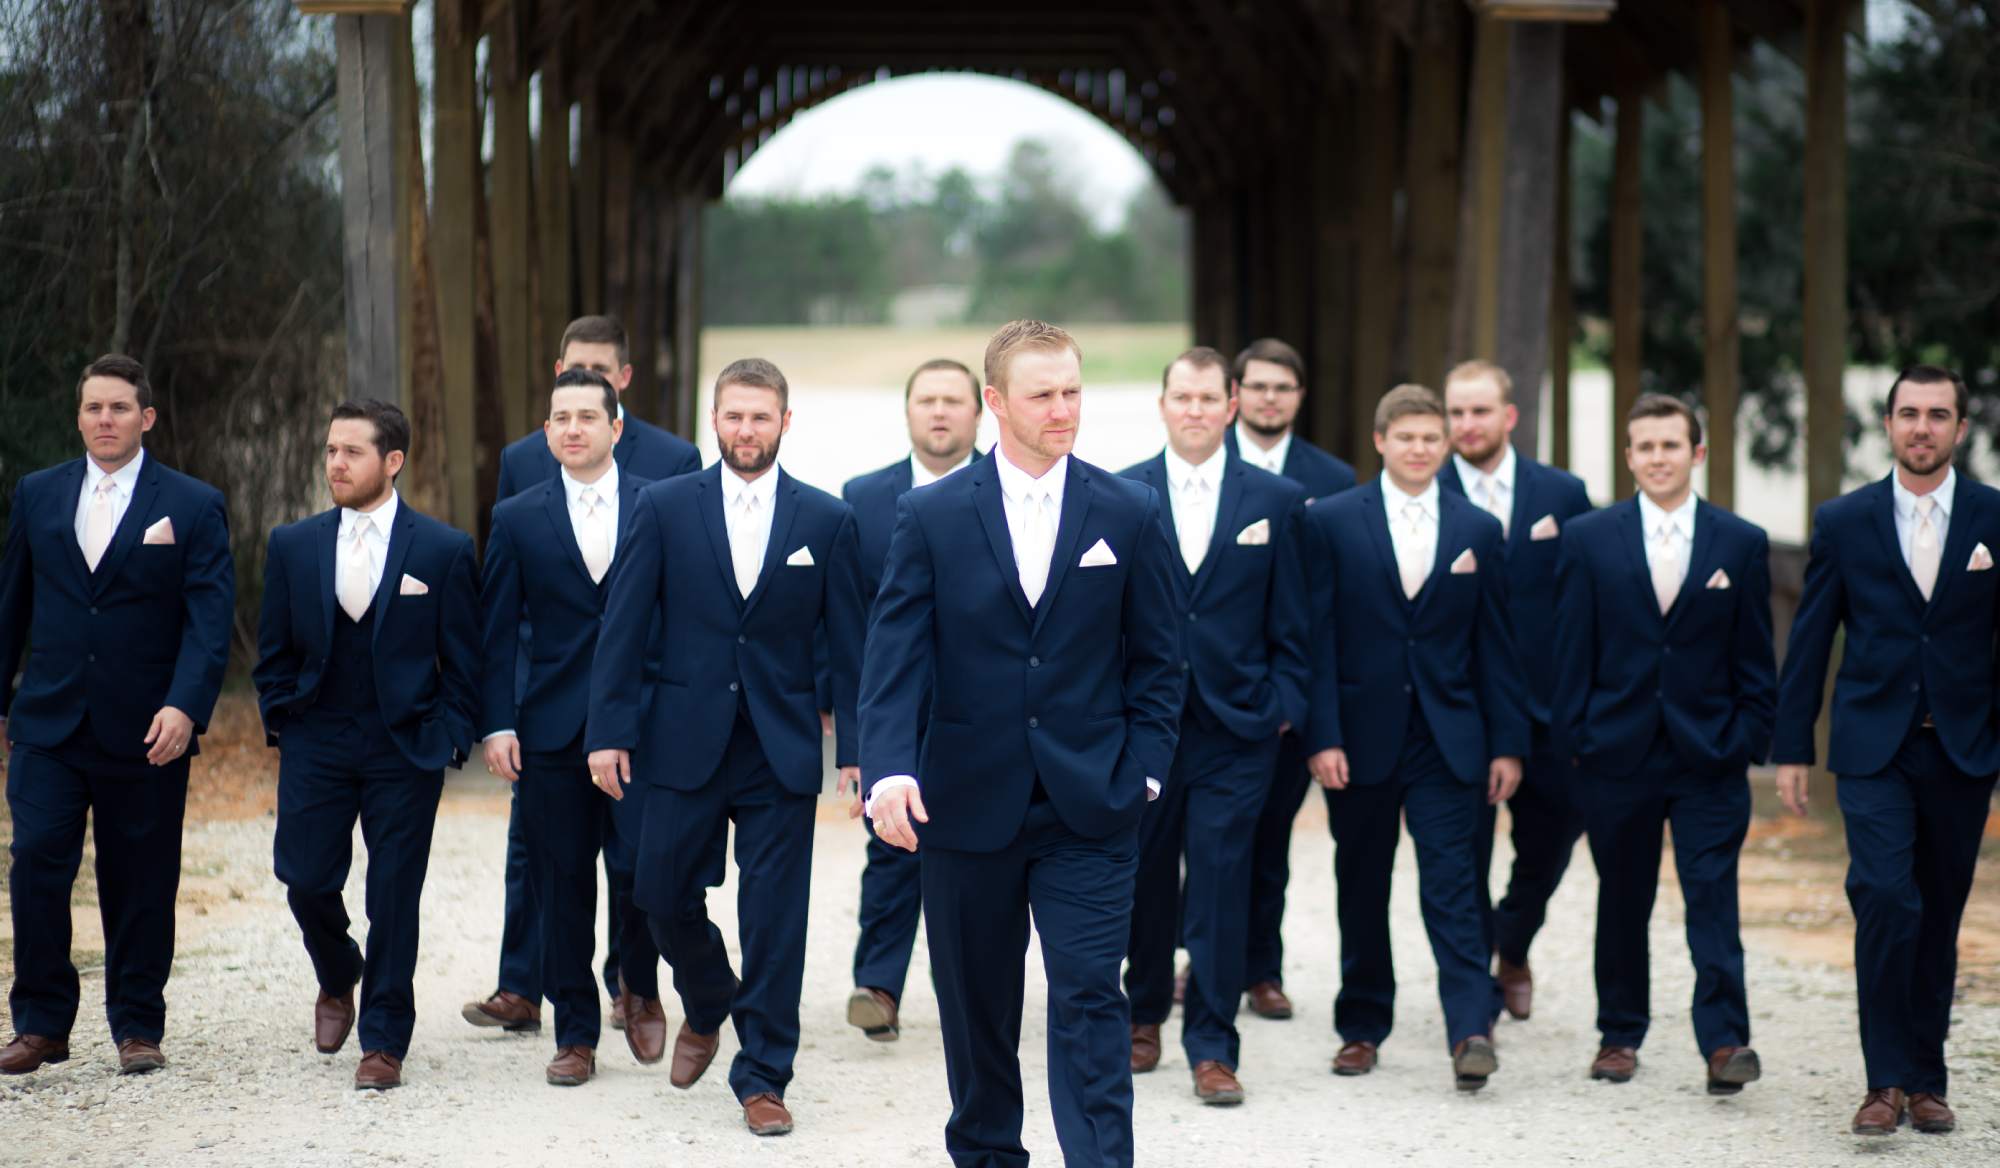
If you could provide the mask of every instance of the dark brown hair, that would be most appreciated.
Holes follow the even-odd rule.
[[[1643,419],[1677,416],[1685,418],[1688,426],[1691,447],[1702,445],[1702,424],[1696,412],[1686,403],[1676,396],[1659,393],[1647,393],[1641,395],[1635,402],[1627,417],[1628,433],[1627,445],[1630,446],[1629,427],[1631,422]]]
[[[730,385],[771,389],[778,394],[781,412],[788,409],[789,390],[787,380],[775,364],[762,358],[744,358],[733,362],[723,369],[715,382],[715,398],[719,399],[722,389]]]
[[[1955,371],[1940,366],[1925,364],[1916,364],[1903,369],[1890,388],[1884,410],[1885,417],[1894,413],[1898,387],[1907,382],[1913,384],[1950,384],[1955,389],[1955,401],[1958,420],[1964,420],[1968,415],[1968,392],[1965,382]]]
[[[609,344],[615,347],[618,365],[622,367],[629,364],[629,348],[626,330],[617,318],[609,315],[587,315],[574,320],[566,327],[559,344],[557,360],[561,361],[572,343]]]
[[[1172,370],[1175,366],[1184,363],[1197,370],[1211,368],[1219,369],[1224,373],[1226,393],[1234,397],[1235,387],[1229,364],[1221,352],[1209,346],[1196,346],[1185,351],[1167,364],[1162,371],[1162,385],[1163,393]]]
[[[370,421],[375,428],[374,443],[380,456],[386,459],[389,453],[399,451],[404,453],[407,459],[411,437],[410,423],[402,410],[394,404],[377,399],[345,400],[332,410],[331,420],[362,419]]]
[[[1306,382],[1306,371],[1302,356],[1293,346],[1277,338],[1265,337],[1253,341],[1238,353],[1230,370],[1231,380],[1240,383],[1244,376],[1250,361],[1259,360],[1277,364],[1290,370],[1303,388]]]
[[[567,388],[580,387],[598,388],[602,391],[605,410],[608,418],[615,420],[618,416],[619,400],[618,392],[607,378],[593,370],[578,368],[565,370],[557,376],[551,391]]]
[[[1394,387],[1381,398],[1375,411],[1374,430],[1377,435],[1386,435],[1390,427],[1402,417],[1421,415],[1435,416],[1442,421],[1445,417],[1445,408],[1441,398],[1428,387],[1412,383],[1405,383]]]
[[[123,381],[133,386],[141,410],[153,408],[153,392],[143,365],[133,358],[120,354],[106,354],[89,363],[78,380],[76,390],[78,405],[82,405],[84,384],[93,377],[108,377]]]
[[[980,384],[977,377],[968,366],[952,358],[939,357],[928,360],[916,367],[907,379],[905,389],[905,400],[907,404],[913,389],[915,380],[924,373],[941,370],[950,370],[964,375],[972,389],[973,401],[976,413],[983,409],[983,403]]]

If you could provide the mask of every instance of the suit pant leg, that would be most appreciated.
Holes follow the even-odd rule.
[[[101,757],[92,767],[92,815],[100,912],[106,941],[105,986],[107,1013],[114,1042],[137,1038],[157,1042],[164,1036],[166,1005],[163,992],[171,973],[175,932],[174,910],[180,876],[183,823],[190,763],[185,755],[163,766]]]
[[[1183,1014],[1183,1047],[1191,1066],[1213,1058],[1234,1069],[1239,1065],[1240,1045],[1236,1019],[1244,989],[1252,841],[1262,793],[1279,748],[1276,737],[1253,743],[1222,732],[1210,732],[1200,768],[1189,784],[1185,851],[1187,875],[1183,915],[1190,970]]]
[[[1740,770],[1720,774],[1684,774],[1673,783],[1667,806],[1677,873],[1685,905],[1685,929],[1695,975],[1691,1014],[1697,1045],[1704,1059],[1721,1047],[1749,1045],[1750,1025],[1739,919],[1738,864],[1751,816],[1751,796],[1746,773]]]
[[[726,872],[716,860],[709,842],[728,830],[730,791],[728,757],[705,785],[692,791],[653,785],[644,794],[644,816],[635,871],[635,905],[644,912],[656,947],[672,969],[674,987],[681,1000],[689,1028],[701,1035],[714,1035],[728,1018],[738,982],[721,932],[708,916],[705,890],[722,885]]]
[[[1181,744],[1160,795],[1144,807],[1138,830],[1137,872],[1124,986],[1134,1024],[1164,1024],[1173,1010],[1174,954],[1182,932],[1184,896],[1182,861],[1188,834],[1187,809],[1192,776],[1200,771],[1199,750],[1187,735],[1196,733],[1192,719],[1183,719]]]
[[[593,965],[597,859],[604,839],[606,797],[591,783],[582,750],[524,754],[514,802],[528,848],[533,899],[540,909],[541,934],[534,947],[542,957],[539,980],[554,1009],[555,1046],[597,1046],[601,1031],[601,1013]]]
[[[1913,976],[1913,1072],[1905,1089],[1947,1095],[1948,1077],[1944,1056],[1955,986],[1958,930],[1973,880],[1995,783],[1993,776],[1972,777],[1953,766],[1939,746],[1935,752],[1940,758],[1913,781],[1917,820],[1915,874],[1923,904]]]
[[[660,952],[648,926],[646,914],[635,904],[635,889],[638,858],[646,804],[652,788],[643,782],[626,785],[619,800],[604,799],[604,865],[607,875],[608,904],[607,947],[611,952],[608,981],[615,985],[621,979],[626,989],[643,999],[660,998],[659,976]]]
[[[1563,878],[1586,824],[1570,788],[1570,765],[1552,753],[1546,728],[1537,725],[1534,731],[1534,748],[1524,762],[1523,782],[1508,802],[1515,855],[1506,894],[1493,909],[1493,943],[1499,957],[1514,965],[1527,965],[1530,945],[1545,921],[1548,903]],[[1491,851],[1490,832],[1485,846]]]
[[[1637,1048],[1643,1044],[1650,1025],[1649,923],[1657,895],[1671,763],[1670,752],[1666,761],[1657,760],[1630,774],[1579,773],[1576,782],[1586,808],[1589,845],[1599,877],[1594,950],[1594,975],[1598,1001],[1597,1024],[1603,1045]]]
[[[1023,1096],[1019,1057],[1029,919],[1029,837],[1025,829],[1000,851],[981,853],[925,848],[920,868],[925,924],[938,1004],[952,1112],[945,1128],[946,1146],[955,1168],[1025,1168],[1029,1161],[1021,1140]]]
[[[1845,886],[1855,921],[1855,960],[1860,1035],[1869,1089],[1903,1088],[1918,1077],[1915,974],[1925,906],[1917,877],[1918,818],[1915,774],[1929,761],[1920,745],[1906,741],[1887,770],[1872,775],[1838,776],[1835,788],[1844,823],[1850,861]]]
[[[1471,1035],[1490,1033],[1493,1021],[1493,981],[1488,965],[1486,935],[1476,891],[1477,834],[1485,801],[1482,785],[1465,783],[1452,774],[1425,735],[1425,749],[1405,752],[1396,781],[1403,786],[1403,813],[1417,851],[1420,907],[1438,971],[1439,994],[1446,1025],[1448,1048]]]
[[[1296,732],[1281,737],[1278,754],[1266,788],[1253,834],[1249,916],[1247,922],[1246,985],[1268,981],[1282,983],[1283,948],[1282,927],[1290,873],[1289,856],[1292,829],[1311,783],[1301,738]]]
[[[496,988],[522,996],[537,1005],[543,1000],[540,909],[535,900],[535,887],[518,782],[511,791],[504,870],[503,922]]]
[[[794,793],[780,783],[754,740],[739,732],[729,750],[744,754],[735,771],[730,812],[736,824],[735,858],[739,876],[737,920],[743,971],[730,1011],[740,1045],[730,1071],[730,1083],[739,1101],[767,1091],[782,1097],[792,1077],[800,1032],[800,1009],[806,953],[812,846],[815,827],[816,795]]]
[[[357,1030],[364,1052],[383,1051],[400,1059],[406,1056],[415,1020],[414,977],[418,960],[421,899],[443,785],[443,771],[417,771],[385,749],[372,759],[361,786],[360,825],[368,856],[365,892],[369,929],[365,952]]]
[[[80,1000],[79,975],[71,960],[72,927],[69,901],[81,860],[90,804],[90,785],[85,774],[55,752],[21,743],[10,752],[6,788],[12,828],[9,888],[13,931],[14,977],[8,1001],[15,1033],[65,1038],[73,1026]]]
[[[1392,875],[1401,832],[1402,795],[1398,784],[1391,781],[1324,792],[1335,847],[1334,870],[1340,958],[1341,984],[1334,1003],[1334,1027],[1343,1041],[1381,1043],[1390,1035],[1393,1024],[1396,985],[1390,940],[1389,905]]]
[[[606,954],[600,969],[600,974],[608,996],[615,1000],[619,994],[619,976],[622,969],[623,921],[615,892],[607,897],[605,907]],[[608,889],[614,888],[617,879],[613,872],[613,860],[606,852],[601,859]],[[610,827],[609,814],[607,810],[600,815],[603,820],[602,837],[608,838]]]
[[[351,748],[339,723],[325,727],[294,723],[281,739],[276,822],[273,847],[275,877],[286,886],[288,903],[301,930],[302,940],[321,991],[338,997],[354,987],[363,974],[363,955],[349,933],[350,919],[342,896],[352,862],[352,834],[361,809],[362,777],[351,761]]]
[[[884,843],[874,835],[871,819],[862,819],[866,836],[866,861],[860,884],[859,935],[853,961],[853,985],[881,990],[901,1002],[921,915],[922,898],[919,855]]]

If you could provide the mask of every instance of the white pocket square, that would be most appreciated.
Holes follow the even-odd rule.
[[[1725,590],[1731,588],[1731,582],[1724,569],[1718,568],[1708,580],[1705,586],[1708,589]]]
[[[802,546],[786,557],[785,566],[813,566],[816,562],[807,546]]]
[[[1975,546],[1969,561],[1967,571],[1983,571],[1992,569],[1994,565],[1993,557],[1982,541]]]
[[[1259,546],[1268,545],[1270,541],[1270,525],[1267,518],[1261,518],[1239,531],[1235,542],[1240,545],[1251,546]]]
[[[398,591],[399,595],[410,596],[428,595],[430,591],[428,584],[408,574],[404,574],[401,578]]]
[[[163,517],[145,529],[141,542],[146,545],[172,545],[176,542],[174,529],[170,517]]]
[[[1530,541],[1543,541],[1557,538],[1559,534],[1559,528],[1556,520],[1552,513],[1544,516],[1533,525],[1530,531]]]
[[[1478,566],[1477,561],[1472,549],[1467,548],[1453,561],[1449,569],[1449,573],[1455,575],[1476,573]]]
[[[1100,538],[1083,554],[1078,563],[1078,567],[1085,568],[1114,565],[1118,563],[1117,558],[1105,541]]]

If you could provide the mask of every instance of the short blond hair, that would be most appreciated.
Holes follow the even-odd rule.
[[[1066,349],[1082,359],[1080,347],[1071,335],[1060,327],[1038,320],[1024,319],[1010,322],[1002,326],[989,341],[984,354],[983,371],[986,383],[1004,392],[1006,388],[1005,379],[1009,363],[1016,354],[1025,351],[1060,351]]]
[[[1452,383],[1463,380],[1491,379],[1500,389],[1503,404],[1511,404],[1513,400],[1513,382],[1508,372],[1498,364],[1488,360],[1475,358],[1460,362],[1447,373],[1444,384],[1448,388]]]
[[[1425,386],[1412,383],[1396,385],[1381,398],[1375,411],[1374,430],[1377,435],[1386,435],[1390,427],[1401,418],[1418,415],[1436,416],[1442,423],[1446,416],[1443,401],[1436,392]]]

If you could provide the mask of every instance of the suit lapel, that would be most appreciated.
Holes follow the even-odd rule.
[[[336,507],[322,515],[322,530],[315,534],[314,544],[317,550],[323,627],[327,645],[331,645],[337,603],[336,594],[337,550],[341,512],[340,508]]]
[[[972,493],[974,507],[993,553],[1006,591],[1013,600],[1024,621],[1033,624],[1034,616],[1019,582],[1019,575],[1005,518],[1004,503],[998,483],[998,473],[990,461],[977,464],[967,471],[975,475]]]
[[[1162,522],[1171,545],[1178,553],[1179,535],[1173,511],[1171,491],[1163,454],[1143,464],[1141,471],[1144,479],[1155,491],[1161,501]]]
[[[582,557],[568,509],[567,491],[560,476],[546,482],[544,506],[546,515],[553,529],[553,539],[587,583],[591,583],[587,566]],[[621,519],[627,510],[621,506]]]
[[[1911,575],[1896,528],[1894,492],[1889,479],[1883,479],[1877,486],[1878,499],[1871,502],[1870,508],[1889,563],[1892,567],[1891,573],[1899,582],[1902,590],[1911,603],[1921,611],[1927,604]],[[1940,579],[1945,575],[1941,561]]]
[[[100,593],[116,575],[124,560],[141,538],[146,526],[146,517],[159,491],[159,471],[155,460],[148,454],[142,463],[130,502],[96,571],[91,574],[92,593]]]
[[[374,601],[375,616],[372,638],[379,638],[390,605],[399,594],[404,565],[415,536],[416,523],[415,514],[406,502],[399,500],[394,526],[389,540],[384,570]],[[425,581],[434,586],[442,585],[442,581]]]
[[[1451,550],[1459,538],[1464,526],[1460,508],[1477,508],[1476,504],[1461,495],[1450,495],[1440,490],[1438,502],[1437,534],[1432,568],[1412,605],[1412,612],[1420,612],[1438,589],[1441,577],[1448,574],[1455,557]],[[1397,583],[1400,591],[1400,573]]]
[[[616,542],[613,549],[612,567],[616,567],[617,557],[621,550],[627,546],[637,513],[641,505],[641,486],[634,477],[621,474],[619,492],[620,507]],[[612,573],[608,570],[604,579],[599,585],[600,589],[608,584]]]
[[[1642,607],[1656,619],[1664,619],[1660,614],[1645,549],[1645,535],[1637,496],[1617,505],[1622,508],[1618,519],[1619,541],[1625,547],[1633,577],[1633,595],[1641,598]]]
[[[1364,502],[1365,524],[1389,582],[1393,596],[1407,604],[1389,527],[1389,522],[1381,486],[1378,481],[1358,488],[1369,492],[1369,502]]]
[[[1242,463],[1233,460],[1225,463],[1220,492],[1216,507],[1210,543],[1194,577],[1191,596],[1199,596],[1207,581],[1213,576],[1217,562],[1228,546],[1235,528],[1235,521],[1244,490]]]
[[[737,583],[724,513],[724,494],[721,482],[721,463],[704,472],[699,485],[696,506],[708,536],[725,592],[740,614],[744,600]]]
[[[1936,607],[1952,583],[1966,572],[1971,554],[1969,543],[1974,542],[1974,492],[1958,491],[1955,478],[1945,546],[1942,551],[1938,577],[1934,584],[1930,607]]]
[[[1695,498],[1695,526],[1694,537],[1681,586],[1665,617],[1666,624],[1671,627],[1690,603],[1689,597],[1695,590],[1704,588],[1712,574],[1709,564],[1713,556],[1714,531],[1717,525],[1713,509],[1699,498]]]
[[[790,546],[790,534],[798,509],[798,485],[775,466],[770,473],[778,475],[770,532],[757,583],[743,604],[746,617],[763,596],[774,574],[784,569],[787,555],[785,549]]]
[[[80,542],[75,531],[76,509],[80,507],[87,457],[77,460],[65,478],[66,483],[60,497],[67,505],[56,518],[60,542],[66,547],[69,561],[84,589],[90,591],[92,573],[82,554]]]
[[[1052,601],[1077,554],[1076,548],[1089,504],[1090,479],[1080,468],[1078,461],[1073,456],[1068,459],[1063,505],[1057,529],[1054,550],[1042,596],[1034,611],[1033,628],[1038,631],[1053,605]]]
[[[1531,498],[1534,490],[1535,478],[1526,459],[1516,454],[1516,470],[1506,539],[1503,544],[1510,558],[1518,545],[1529,541],[1532,535]]]

